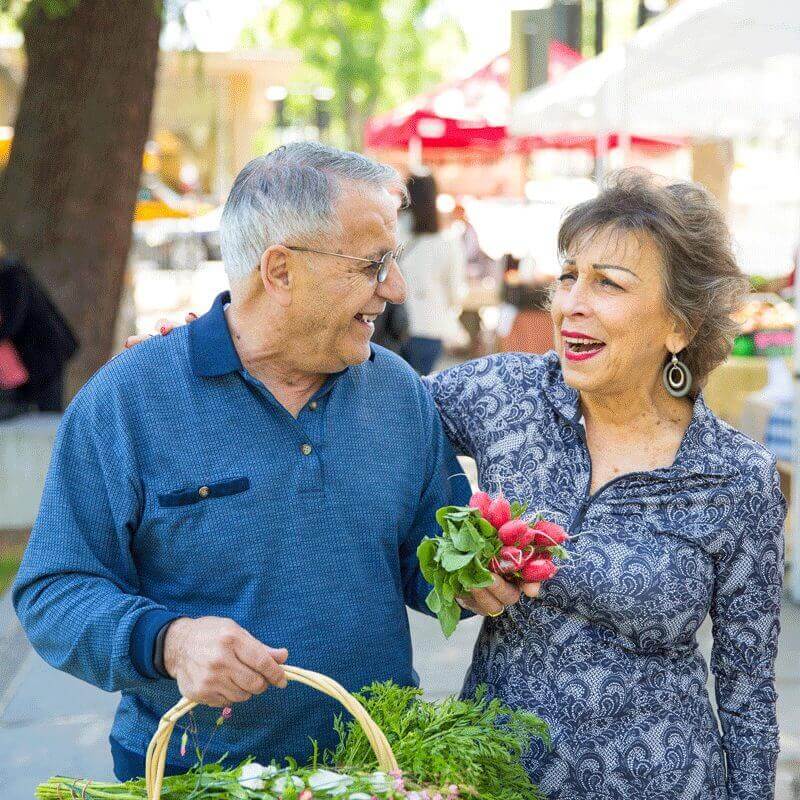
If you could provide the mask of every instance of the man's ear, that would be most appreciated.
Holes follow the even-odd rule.
[[[290,264],[291,251],[281,245],[275,245],[265,250],[262,255],[259,270],[261,281],[267,293],[278,301],[281,305],[288,306],[290,301],[292,286],[292,276]]]

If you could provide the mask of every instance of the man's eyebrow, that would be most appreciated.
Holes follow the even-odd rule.
[[[637,278],[640,278],[635,272],[627,268],[617,265],[598,263],[593,263],[592,267],[599,270],[605,270],[609,269],[614,270],[624,271],[632,275]],[[573,266],[577,264],[575,258],[566,258],[563,262],[564,265],[569,265]]]

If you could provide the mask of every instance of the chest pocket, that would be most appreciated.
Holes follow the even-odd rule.
[[[158,505],[162,508],[182,507],[212,501],[216,499],[242,493],[250,489],[250,480],[246,477],[240,477],[200,485],[174,491],[157,494]]]

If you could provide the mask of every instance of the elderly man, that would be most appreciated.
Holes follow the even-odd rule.
[[[285,687],[285,661],[330,675],[352,691],[376,679],[415,683],[406,605],[423,611],[427,590],[414,555],[422,536],[435,532],[434,511],[441,505],[466,499],[465,486],[447,478],[458,470],[431,400],[413,372],[394,354],[369,344],[376,315],[404,298],[405,286],[397,266],[396,211],[402,184],[394,171],[362,157],[308,142],[281,148],[248,164],[237,178],[223,213],[222,251],[231,287],[205,316],[165,338],[155,338],[110,362],[83,388],[64,416],[55,446],[41,508],[13,593],[15,608],[33,645],[49,663],[122,697],[110,738],[116,774],[120,780],[143,774],[145,751],[160,717],[182,694],[205,704],[194,712],[200,742],[218,714],[207,707],[246,701],[217,732],[205,759],[308,757],[310,736],[330,746],[336,703],[302,686],[264,693],[268,686]],[[516,588],[500,583],[465,602],[480,613],[493,613],[520,597]],[[168,772],[186,771],[192,759],[180,757],[176,735],[167,756]]]

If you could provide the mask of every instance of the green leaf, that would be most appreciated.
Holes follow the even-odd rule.
[[[426,603],[431,612],[438,615],[441,609],[441,598],[439,592],[434,588],[428,595],[426,599]]]
[[[451,537],[454,545],[460,552],[473,554],[480,551],[483,546],[483,539],[476,528],[469,520],[465,520],[459,528],[455,529]]]
[[[462,553],[457,550],[451,545],[449,549],[444,549],[441,559],[441,566],[448,572],[454,572],[465,566],[473,559],[473,553]]]
[[[437,569],[434,575],[434,579],[433,581],[435,590],[441,595],[444,582],[446,575],[443,570]]]
[[[457,510],[459,508],[455,506],[447,506],[438,509],[436,513],[436,520],[439,525],[443,531],[446,531],[446,521],[450,513]]]
[[[417,549],[417,555],[420,565],[421,571],[426,581],[432,584],[434,572],[436,568],[435,557],[438,548],[436,540],[425,538],[420,544]]]
[[[528,503],[522,504],[514,500],[510,505],[511,509],[511,515],[512,519],[520,518],[526,511],[528,507]]]
[[[479,531],[479,532],[484,539],[491,540],[496,539],[496,529],[485,519],[481,517],[474,521]]]
[[[456,591],[449,579],[454,576],[448,576],[448,580],[443,583],[441,593],[443,604],[451,604],[455,599],[456,595]]]
[[[566,560],[570,560],[570,555],[566,549],[562,546],[559,545],[550,546],[545,549],[555,558],[566,561]]]
[[[469,591],[480,588],[485,588],[493,584],[493,574],[481,564],[479,559],[476,556],[467,566],[458,573],[462,587]]]
[[[461,609],[456,602],[443,605],[438,615],[439,620],[444,634],[447,638],[454,632],[460,619],[461,613]]]

